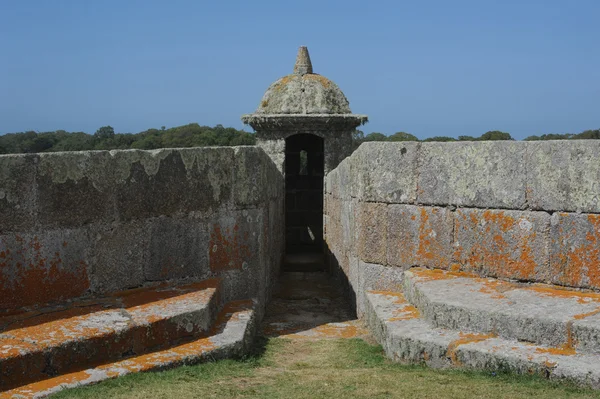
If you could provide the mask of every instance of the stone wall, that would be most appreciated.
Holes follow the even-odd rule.
[[[362,294],[365,289],[397,289],[402,281],[402,272],[413,266],[469,271],[485,276],[555,284],[572,287],[600,289],[600,141],[576,141],[514,142],[404,143],[366,143],[327,176],[325,230],[326,241],[334,262],[345,275],[357,296],[358,312],[362,312]]]
[[[87,296],[100,295],[141,286],[152,282],[182,279],[203,279],[216,276],[223,278],[223,300],[255,297],[263,304],[283,254],[283,179],[277,168],[261,148],[253,147],[206,148],[75,152],[0,156],[0,312]]]

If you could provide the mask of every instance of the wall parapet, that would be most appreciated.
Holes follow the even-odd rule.
[[[283,180],[276,167],[262,149],[254,146],[241,147],[215,147],[153,150],[120,150],[8,155],[0,156],[0,312],[83,296],[115,292],[152,282],[174,279],[201,279],[226,275],[224,300],[266,296],[272,275],[277,272],[282,250]]]
[[[593,140],[576,141],[522,142],[398,143],[365,143],[327,176],[325,228],[327,245],[340,269],[345,274],[357,295],[359,314],[363,289],[384,289],[399,285],[402,279],[402,271],[414,266],[470,271],[485,276],[562,285],[579,288],[600,289],[600,162],[600,142]]]

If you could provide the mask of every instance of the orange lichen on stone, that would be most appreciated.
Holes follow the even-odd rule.
[[[576,287],[586,286],[592,288],[600,288],[600,214],[588,214],[584,219],[579,216],[561,212],[559,219],[560,226],[559,231],[559,237],[555,238],[553,244],[560,248],[552,256],[551,263],[554,274],[558,276],[557,281],[561,284]],[[570,237],[578,237],[582,228],[586,228],[585,240],[571,240]],[[584,220],[589,224],[585,226]]]
[[[600,293],[589,291],[582,291],[567,287],[562,287],[553,285],[539,284],[540,283],[531,285],[528,289],[539,294],[555,297],[558,297],[570,299],[577,299],[578,302],[582,304],[593,302],[600,302]]]
[[[478,291],[484,293],[491,295],[492,298],[497,299],[501,299],[505,298],[504,293],[519,287],[516,284],[500,280],[481,279],[480,281],[484,284]]]
[[[481,342],[487,340],[491,338],[495,338],[497,336],[494,334],[466,333],[460,332],[458,339],[450,343],[447,350],[447,357],[449,357],[454,365],[460,366],[460,363],[457,358],[457,350],[459,346],[471,343]]]
[[[474,278],[479,280],[479,278],[476,274],[468,272],[460,271],[450,271],[439,269],[432,269],[422,268],[416,267],[409,270],[418,278],[423,281],[440,280],[452,279],[457,278]]]
[[[567,344],[565,344],[559,347],[540,348],[536,348],[536,353],[543,354],[561,355],[566,356],[576,355],[576,349],[571,346]]]
[[[455,221],[455,229],[459,237],[464,236],[464,241],[473,242],[468,247],[458,246],[455,250],[454,257],[465,267],[490,276],[525,280],[535,280],[536,268],[537,264],[532,245],[536,239],[537,233],[532,227],[532,222],[524,217],[518,219],[501,211],[485,211],[481,213],[471,210],[469,214],[469,221],[464,214],[462,223],[457,217]]]
[[[418,248],[416,253],[417,257],[417,263],[430,265],[434,264],[443,267],[451,262],[444,254],[446,253],[446,244],[441,242],[429,220],[430,220],[430,212],[433,217],[441,211],[437,208],[430,208],[420,207],[420,214],[419,232],[418,243]]]
[[[420,317],[420,313],[418,309],[411,305],[406,305],[399,309],[394,310],[392,317],[388,319],[389,322],[406,320],[415,319]]]
[[[332,83],[330,80],[323,76],[318,74],[306,74],[301,77],[306,80],[311,80],[319,82],[324,88],[328,88],[330,87]]]
[[[227,270],[242,269],[244,262],[248,260],[252,255],[249,244],[249,232],[240,233],[239,229],[239,225],[236,224],[232,229],[226,228],[223,233],[220,225],[213,225],[210,238],[209,248],[210,252],[209,257],[209,264],[210,268],[213,272]]]
[[[52,256],[48,257],[37,237],[33,237],[29,242],[19,235],[15,235],[15,243],[21,246],[16,250],[3,249],[0,259],[0,310],[8,310],[35,305],[40,305],[83,295],[89,288],[89,281],[87,271],[87,264],[83,261],[72,263],[65,265],[60,252],[54,252]],[[0,240],[0,247],[4,244]]]
[[[369,293],[379,295],[391,296],[395,298],[394,304],[402,304],[407,303],[407,302],[404,296],[401,292],[387,291],[381,291],[374,290],[370,291],[366,291]]]

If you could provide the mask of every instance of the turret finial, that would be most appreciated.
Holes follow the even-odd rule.
[[[312,64],[310,58],[307,47],[302,45],[299,49],[296,61],[294,68],[294,74],[303,75],[308,74],[312,74],[313,72]]]

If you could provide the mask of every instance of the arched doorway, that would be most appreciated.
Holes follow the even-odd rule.
[[[324,171],[324,138],[309,134],[297,134],[287,138],[285,144],[285,182],[286,198],[285,202],[286,254],[291,255],[305,254],[309,256],[321,256],[323,252],[323,193]]]

